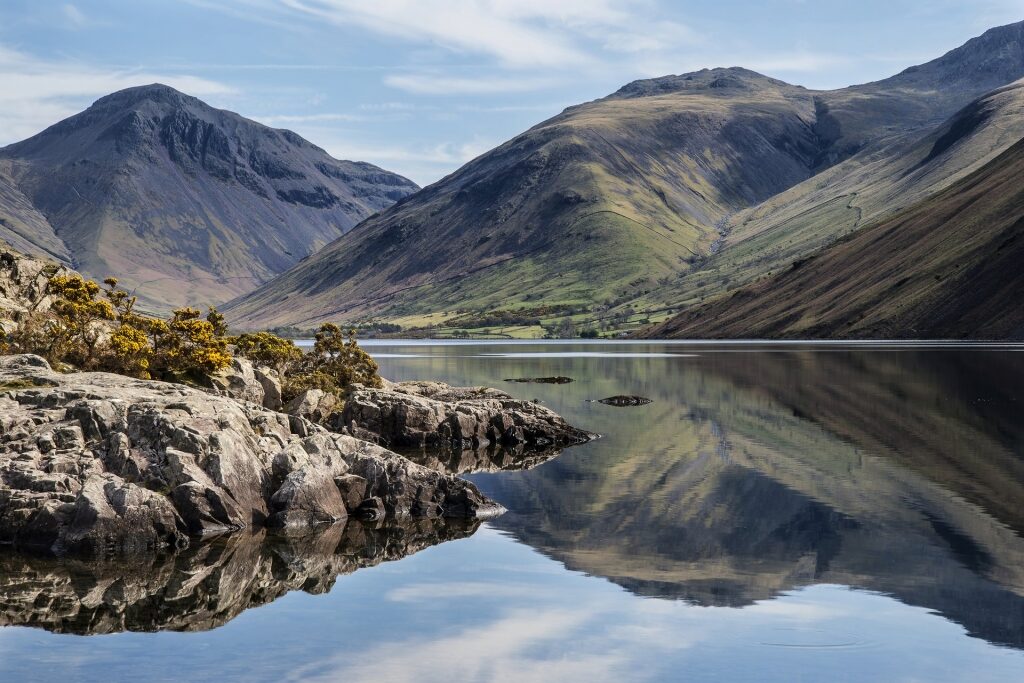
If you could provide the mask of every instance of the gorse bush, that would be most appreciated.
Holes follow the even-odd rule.
[[[232,339],[236,353],[258,363],[275,369],[282,378],[282,396],[285,401],[293,399],[307,389],[317,389],[340,395],[349,385],[358,383],[374,387],[382,386],[376,362],[358,346],[353,329],[346,335],[337,325],[326,323],[316,332],[314,346],[310,352],[305,354],[290,340],[286,340],[265,332],[244,334]]]
[[[15,332],[0,336],[0,353],[34,353],[45,357],[54,367],[109,371],[139,378],[203,383],[206,377],[230,366],[234,354],[275,370],[282,380],[282,392],[287,400],[312,387],[341,395],[354,382],[376,387],[382,386],[377,364],[356,342],[354,330],[346,335],[337,325],[324,324],[316,334],[314,348],[305,354],[291,341],[266,332],[249,333],[230,338],[224,316],[211,306],[205,314],[191,306],[174,310],[168,320],[136,313],[136,298],[119,287],[115,277],[104,281],[105,288],[78,275],[51,277],[47,292],[55,298],[49,311],[34,313],[21,320]]]
[[[282,376],[287,374],[295,362],[302,358],[302,352],[292,340],[282,338],[267,332],[246,333],[233,338],[231,342],[235,349],[235,353],[248,359],[258,365],[266,366],[274,369]]]

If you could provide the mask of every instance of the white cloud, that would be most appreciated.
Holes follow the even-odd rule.
[[[506,65],[521,66],[552,66],[587,62],[587,55],[573,44],[572,38],[547,24],[559,15],[564,15],[559,3],[512,2],[504,0],[482,0],[470,2],[455,0],[376,0],[370,3],[359,0],[281,0],[282,4],[294,10],[340,25],[357,26],[383,35],[437,45],[453,51],[492,55]]]
[[[233,92],[231,88],[211,80],[183,74],[172,74],[107,68],[74,62],[42,60],[22,52],[0,46],[0,144],[15,142],[30,136],[61,119],[78,112],[98,97],[129,87],[160,82],[195,96],[227,95]]]
[[[601,52],[628,53],[674,49],[685,43],[699,42],[697,35],[683,24],[665,19],[657,4],[647,0],[434,0],[279,0],[268,7],[267,0],[235,0],[275,10],[286,8],[302,15],[338,25],[364,29],[393,38],[441,48],[455,53],[491,57],[504,67],[519,68],[543,67],[561,69],[596,65],[606,60]]]

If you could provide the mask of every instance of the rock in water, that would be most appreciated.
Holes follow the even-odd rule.
[[[619,407],[625,407],[646,405],[653,402],[651,399],[638,396],[617,395],[617,396],[610,397],[598,400],[597,402],[607,405]]]
[[[215,533],[262,525],[300,526],[339,520],[369,499],[380,500],[387,517],[483,517],[502,511],[469,482],[421,467],[388,450],[346,435],[333,434],[301,418],[273,412],[259,406],[180,385],[134,379],[106,373],[57,374],[39,356],[0,356],[0,542],[58,553],[102,554],[188,544],[188,535]]]
[[[572,426],[554,412],[533,402],[515,399],[503,392],[483,387],[461,388],[437,382],[402,382],[380,389],[365,388],[357,385],[350,393],[335,429],[344,428],[357,437],[377,440],[381,444],[394,448],[448,447],[477,450],[491,445],[516,446],[521,445],[530,448],[566,447],[586,442],[596,436]]]
[[[530,383],[553,384],[566,384],[574,382],[573,378],[562,376],[550,376],[548,377],[524,378],[509,378],[505,379],[506,382],[519,383]]]

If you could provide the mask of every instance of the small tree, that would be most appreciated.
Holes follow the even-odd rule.
[[[316,334],[313,350],[302,357],[286,380],[283,393],[286,400],[294,397],[306,390],[314,388],[340,395],[350,384],[358,383],[373,387],[382,386],[376,362],[358,346],[354,330],[350,330],[347,336],[336,324],[324,323]]]
[[[171,319],[165,323],[157,320],[151,327],[151,332],[155,337],[154,349],[157,366],[162,376],[183,376],[193,378],[214,373],[228,366],[232,361],[227,349],[227,339],[217,334],[217,325],[203,318],[200,310],[189,307],[173,310]]]
[[[267,332],[244,333],[230,340],[235,349],[235,353],[248,359],[259,365],[269,366],[274,369],[282,376],[288,373],[290,367],[302,359],[303,355],[301,351],[292,340],[282,338]]]
[[[103,321],[113,320],[115,312],[110,303],[96,297],[100,292],[99,285],[78,275],[57,275],[49,280],[48,293],[57,297],[51,307],[51,317],[47,320],[30,321],[25,327],[33,333],[31,343],[52,363],[67,362],[85,369],[95,369],[99,364],[98,348],[107,330]]]

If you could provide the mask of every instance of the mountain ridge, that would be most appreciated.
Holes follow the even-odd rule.
[[[1024,172],[1024,138],[976,172],[894,216],[869,225],[802,261],[794,262],[789,270],[678,315],[645,332],[645,336],[661,337],[858,338],[919,338],[1024,339],[1024,304],[1017,295],[1024,290],[1024,276],[1018,267],[1024,252],[1024,191],[1018,181]]]
[[[737,214],[784,192],[855,156],[863,157],[924,134],[1008,75],[1024,77],[1023,23],[993,29],[933,61],[881,81],[833,91],[811,91],[741,68],[714,69],[630,83],[607,97],[574,106],[485,153],[447,177],[370,220],[278,278],[228,305],[229,319],[241,326],[312,324],[333,317],[437,325],[454,315],[511,309],[561,311],[567,316],[615,307],[655,292],[660,281],[699,268],[729,241],[723,231]],[[952,73],[945,88],[934,87]]]

